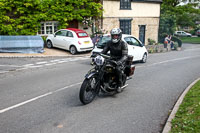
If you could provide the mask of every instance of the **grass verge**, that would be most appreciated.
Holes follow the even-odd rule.
[[[177,112],[175,117],[172,121],[171,133],[199,133],[200,131],[200,81],[198,81],[188,92],[184,98],[184,99]]]
[[[200,37],[182,37],[180,38],[183,43],[187,43],[200,44]]]

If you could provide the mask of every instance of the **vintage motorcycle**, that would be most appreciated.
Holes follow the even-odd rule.
[[[80,100],[83,104],[87,104],[93,101],[94,99],[100,92],[110,94],[114,94],[118,93],[118,78],[116,74],[116,61],[112,60],[110,56],[102,54],[100,54],[94,59],[94,63],[95,65],[85,76],[85,78],[81,86],[79,96]],[[128,56],[128,58],[124,66],[122,73],[122,77],[123,85],[121,88],[123,90],[129,84],[126,84],[126,81],[132,77],[129,77],[133,75],[135,70],[135,66],[133,64],[132,66],[133,56]]]

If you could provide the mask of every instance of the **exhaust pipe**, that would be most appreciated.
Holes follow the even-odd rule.
[[[128,80],[132,79],[132,77],[127,77],[127,81]]]
[[[129,85],[127,84],[125,84],[125,85],[120,88],[123,89]]]

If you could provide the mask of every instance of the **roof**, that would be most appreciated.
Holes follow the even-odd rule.
[[[67,30],[69,30],[73,31],[77,34],[78,38],[82,38],[89,37],[89,36],[86,31],[80,29],[72,28],[67,28]],[[81,35],[81,33],[86,33],[86,36],[85,34]]]
[[[73,28],[67,28],[67,30],[70,30],[76,32],[76,33],[85,32],[84,30]]]

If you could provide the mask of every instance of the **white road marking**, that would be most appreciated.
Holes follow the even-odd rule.
[[[8,111],[21,106],[36,100],[49,95],[53,93],[50,92],[48,93],[47,93],[43,95],[41,95],[37,97],[31,99],[23,102],[9,107],[4,109],[0,110],[0,114]]]
[[[28,68],[36,68],[43,67],[43,65],[39,65],[35,66],[36,65],[32,66],[28,66]]]
[[[50,63],[48,64],[44,64],[45,66],[49,66],[54,64],[58,64],[56,63]]]
[[[169,63],[167,62],[172,62],[180,60],[190,59],[193,58],[200,57],[200,55],[196,55],[198,56],[192,56],[188,57],[178,58],[170,60],[168,60],[160,62],[154,63],[149,65],[139,66],[135,66],[138,68],[147,67],[156,65],[160,64]]]
[[[8,72],[10,71],[0,71],[0,74],[3,74]]]
[[[52,60],[49,62],[56,62],[61,60],[59,59],[55,59],[57,60]]]
[[[38,62],[35,64],[44,64],[48,62],[46,61],[42,62]]]
[[[200,57],[200,55],[196,56],[193,56],[180,58],[169,60],[164,61],[156,63],[154,63],[150,65],[147,66],[153,66],[154,65],[166,63],[175,61],[189,59],[199,57]]]
[[[67,89],[67,88],[75,86],[80,84],[83,82],[78,82],[80,83],[77,83],[61,88],[54,91],[50,92],[47,93],[36,97],[31,99],[15,105],[9,107],[4,109],[0,110],[0,114],[1,114],[8,111],[24,105],[26,104],[37,100],[50,95],[61,91]],[[137,68],[152,66],[165,63],[171,62],[179,60],[183,60],[193,58],[200,57],[200,55],[196,56],[192,56],[188,57],[180,58],[169,60],[164,61],[155,63],[145,66],[137,66]]]
[[[25,67],[21,68],[15,70],[18,71],[29,69],[28,67]]]
[[[0,65],[0,66],[13,67],[20,67],[22,66],[14,65]]]
[[[46,61],[38,62],[34,64],[26,64],[21,66],[13,65],[0,65],[0,66],[13,67],[18,67],[20,68],[16,69],[16,71],[25,70],[31,68],[39,68],[41,67],[54,65],[68,62],[76,61],[80,60],[84,60],[88,59],[87,55],[86,57],[82,57],[70,58],[56,59],[57,60]],[[10,72],[11,71],[0,71],[0,74],[2,74]]]
[[[70,61],[60,61],[58,62],[56,63],[63,63],[68,62]]]
[[[5,109],[1,109],[0,112],[0,114],[4,113],[10,110],[17,108],[26,104],[37,100],[45,97],[53,94],[66,89],[80,84],[83,82],[78,82],[80,83],[71,84],[73,85],[66,86],[55,91],[49,92],[39,96],[33,98],[23,102],[17,104],[6,108]]]
[[[185,51],[195,51],[200,49],[200,48],[193,48],[184,50]]]
[[[22,65],[25,67],[33,66],[35,64],[25,64],[27,65]]]

